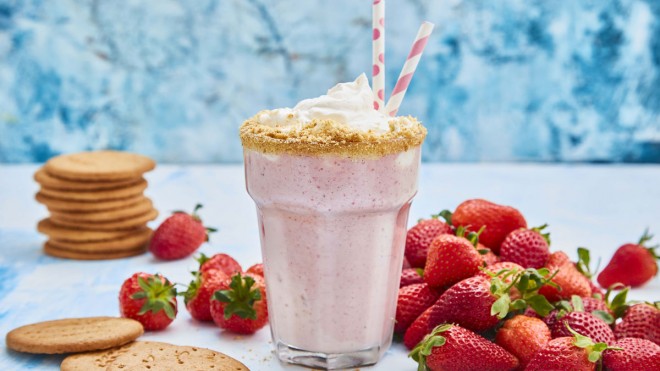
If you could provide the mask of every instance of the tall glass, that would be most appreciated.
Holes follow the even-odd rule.
[[[376,156],[371,155],[303,154],[280,153],[244,147],[245,170],[247,189],[257,206],[261,244],[269,302],[269,318],[272,335],[278,356],[284,362],[329,369],[357,367],[376,363],[391,344],[409,208],[412,199],[416,192],[420,159],[420,140],[415,146],[393,153]]]

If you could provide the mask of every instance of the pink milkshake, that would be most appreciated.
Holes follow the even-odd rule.
[[[392,118],[373,109],[373,95],[363,74],[355,82],[337,85],[324,96],[300,102],[295,108],[261,112],[243,124],[241,134],[244,150],[247,189],[257,206],[262,252],[268,293],[270,326],[279,357],[282,361],[329,369],[355,367],[376,363],[391,343],[409,207],[416,192],[421,146],[426,130],[412,117]]]

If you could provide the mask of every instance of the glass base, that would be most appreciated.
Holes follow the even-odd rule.
[[[373,365],[380,359],[380,347],[376,346],[371,348],[352,352],[340,353],[326,353],[309,351],[293,347],[277,341],[276,349],[279,359],[284,362],[314,368],[329,370],[352,368]]]

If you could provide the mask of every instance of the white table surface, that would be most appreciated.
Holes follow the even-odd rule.
[[[464,199],[480,197],[519,208],[532,226],[549,223],[553,243],[551,248],[565,250],[574,258],[576,246],[588,246],[594,255],[603,257],[603,267],[617,246],[625,242],[636,241],[646,226],[660,235],[660,166],[578,165],[433,164],[422,167],[419,191],[411,210],[410,220],[414,221],[446,208],[452,209]],[[26,355],[8,351],[4,346],[4,335],[14,327],[39,321],[68,317],[118,315],[117,294],[122,281],[136,271],[159,272],[176,282],[187,283],[196,264],[192,258],[171,262],[158,262],[148,254],[130,259],[93,262],[63,260],[46,257],[40,250],[45,238],[35,231],[36,222],[47,215],[46,209],[33,200],[38,187],[31,179],[37,165],[0,165],[0,332],[1,338],[0,371],[30,368],[57,369],[63,357]],[[251,200],[245,191],[242,165],[211,166],[162,166],[148,175],[149,185],[147,192],[162,214],[152,226],[157,226],[171,210],[190,209],[199,201],[204,204],[201,214],[205,224],[220,228],[200,250],[208,255],[218,252],[231,253],[245,268],[261,260],[255,211]],[[141,339],[212,348],[233,356],[253,370],[294,370],[299,368],[280,364],[273,353],[267,326],[252,336],[237,336],[223,332],[211,324],[201,324],[192,320],[180,300],[179,315],[166,331],[145,334]],[[415,370],[416,364],[406,357],[407,352],[402,344],[394,344],[377,366],[362,370]],[[646,286],[631,293],[633,299],[660,300],[660,281],[657,277]]]

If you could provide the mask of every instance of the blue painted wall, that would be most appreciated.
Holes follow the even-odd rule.
[[[107,0],[0,0],[0,162],[39,162],[59,153],[100,148],[117,148],[145,153],[163,162],[209,162],[240,161],[241,152],[236,130],[240,122],[260,109],[294,105],[300,99],[319,95],[337,82],[350,80],[371,67],[371,0],[337,0],[156,0],[111,1]],[[660,162],[660,0],[388,0],[387,69],[389,90],[394,82],[420,22],[426,19],[438,24],[400,113],[417,115],[430,129],[423,157],[429,161],[622,161]]]

